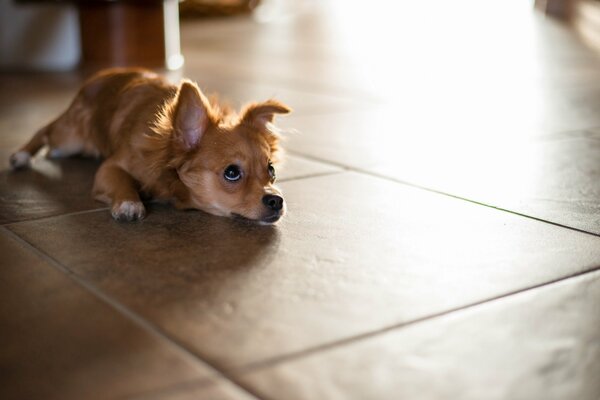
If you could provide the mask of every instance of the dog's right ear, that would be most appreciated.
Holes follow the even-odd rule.
[[[287,114],[292,111],[289,107],[278,101],[272,99],[261,103],[254,103],[247,105],[241,113],[242,117],[241,118],[242,122],[258,128],[263,128],[268,123],[272,123],[273,119],[276,114]]]
[[[184,80],[178,90],[174,114],[173,126],[175,130],[175,135],[185,150],[191,150],[197,147],[203,134],[205,133],[210,123],[210,105],[208,101],[198,88],[192,81]]]

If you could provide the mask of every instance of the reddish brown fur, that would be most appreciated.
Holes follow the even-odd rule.
[[[67,110],[54,121],[39,131],[11,160],[14,167],[20,167],[47,143],[52,156],[64,156],[80,154],[105,158],[96,174],[93,191],[96,198],[111,205],[114,218],[130,220],[144,217],[145,211],[139,196],[140,191],[160,200],[168,200],[178,208],[196,208],[218,215],[228,216],[237,215],[254,220],[272,222],[284,213],[285,207],[276,213],[262,202],[266,194],[280,195],[269,174],[268,163],[277,159],[278,137],[272,130],[270,124],[275,113],[285,114],[291,110],[275,100],[247,105],[238,116],[227,107],[220,107],[213,98],[210,103],[194,83],[185,80],[178,86],[170,84],[154,73],[139,69],[111,69],[99,73],[86,82]],[[223,176],[224,169],[231,164],[239,165],[244,173],[238,182],[227,181]]]

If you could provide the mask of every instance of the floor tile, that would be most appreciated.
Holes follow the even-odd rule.
[[[239,379],[267,398],[304,399],[358,399],[363,400],[396,398],[441,399],[514,399],[567,399],[596,400],[600,394],[600,345],[600,315],[597,304],[600,300],[600,274],[595,273],[528,292],[468,310],[392,331],[243,375]]]
[[[276,167],[277,181],[279,182],[301,178],[330,173],[341,172],[342,168],[329,164],[326,164],[290,154],[284,154],[281,165]]]
[[[0,229],[0,247],[2,275],[0,282],[0,319],[2,327],[0,331],[0,368],[2,372],[0,379],[0,398],[5,399],[113,399],[183,383],[192,380],[210,380],[213,373],[156,336],[149,334],[101,301]]]
[[[600,196],[600,136],[597,132],[577,131],[537,134],[525,131],[507,131],[505,135],[483,125],[480,132],[472,130],[456,131],[439,129],[428,132],[398,129],[392,117],[379,113],[367,113],[361,114],[338,113],[327,116],[293,119],[287,122],[299,130],[300,134],[291,136],[288,145],[290,151],[368,171],[391,178],[425,187],[587,231],[600,234],[600,205],[597,200]]]
[[[6,168],[0,169],[0,224],[39,218],[62,214],[106,207],[103,203],[94,200],[91,193],[95,172],[99,163],[90,159],[80,159],[46,160],[42,155],[32,160],[32,169],[13,171]],[[0,151],[0,155],[4,154],[8,156],[7,152]]]
[[[201,89],[208,95],[215,95],[225,103],[230,105],[238,110],[245,104],[262,101],[269,99],[277,99],[292,108],[292,115],[313,115],[355,108],[365,105],[358,97],[338,95],[321,91],[311,92],[306,90],[292,89],[285,85],[273,85],[249,83],[249,81],[242,79],[233,80],[229,78],[224,78],[223,74],[210,71],[198,70],[192,67],[186,67],[181,75],[197,82]]]
[[[532,141],[499,142],[472,146],[469,151],[455,152],[428,161],[397,157],[394,161],[387,159],[368,169],[377,173],[425,186],[463,197],[600,235],[600,162],[600,137],[595,137],[585,132],[571,132],[552,135],[546,138]]]
[[[202,21],[190,21],[183,24],[182,35],[183,48],[187,58],[186,70],[193,74],[219,76],[223,80],[243,81],[331,95],[347,96],[364,103],[355,110],[370,107],[365,103],[386,104],[399,124],[418,129],[421,125],[440,126],[459,130],[472,121],[489,126],[499,125],[519,130],[524,129],[562,131],[600,126],[600,118],[597,113],[600,76],[599,62],[596,54],[582,43],[580,38],[565,26],[535,14],[529,4],[521,2],[465,1],[458,5],[442,1],[403,3],[373,2],[369,7],[340,1],[316,2],[275,16],[269,21],[225,21],[206,24]],[[511,32],[507,34],[502,16],[512,19]],[[395,37],[394,46],[390,47],[382,37]],[[519,61],[511,64],[506,59]]]
[[[289,215],[276,227],[250,225],[197,212],[179,212],[163,207],[152,208],[147,219],[140,223],[118,224],[104,211],[13,224],[8,227],[172,336],[221,369],[242,366],[444,311],[596,267],[600,264],[600,238],[360,174],[342,173],[333,175],[281,183],[288,203]]]
[[[25,142],[41,127],[49,122],[65,109],[71,101],[83,79],[78,73],[1,73],[0,75],[0,148],[7,148],[13,150]],[[2,168],[6,165],[2,159]]]
[[[257,398],[241,390],[236,387],[231,383],[223,379],[215,380],[209,383],[185,384],[177,385],[171,388],[140,396],[130,398],[126,400],[197,400],[201,399],[214,400],[252,400]]]

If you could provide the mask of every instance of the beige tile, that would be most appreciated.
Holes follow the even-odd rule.
[[[600,300],[600,274],[595,273],[525,293],[468,310],[392,331],[242,375],[241,380],[266,398],[305,399],[361,399],[417,398],[425,400],[442,399],[546,399],[550,400],[569,399],[595,400],[600,393],[600,347],[600,316],[597,305]]]
[[[292,108],[292,115],[308,115],[323,114],[336,111],[357,108],[365,105],[364,101],[355,96],[346,96],[320,91],[312,92],[308,90],[291,89],[285,84],[252,83],[242,79],[233,80],[226,77],[224,78],[222,73],[209,71],[197,70],[192,67],[186,67],[182,75],[197,82],[201,89],[208,95],[215,95],[225,103],[230,105],[237,109],[248,103],[264,101],[268,99],[277,99]],[[288,118],[284,116],[277,119]]]
[[[8,138],[16,137],[28,139],[35,131],[55,118],[68,107],[80,86],[80,82],[73,82],[68,88],[54,88],[37,91],[34,88],[27,92],[22,92],[18,90],[29,84],[23,81],[29,77],[25,76],[19,79],[22,85],[0,96],[0,115],[2,123],[1,145]],[[48,78],[47,82],[52,82],[52,78]],[[2,100],[8,104],[1,105]],[[2,76],[0,73],[0,81]]]
[[[46,217],[66,213],[101,208],[106,206],[94,200],[91,193],[95,172],[100,162],[89,159],[79,159],[47,160],[42,156],[38,156],[33,160],[31,169],[12,171],[6,168],[0,171],[0,223],[6,223]],[[0,150],[0,156],[5,155],[7,160],[9,152]]]
[[[600,209],[597,200],[600,196],[600,173],[597,168],[600,157],[600,137],[597,133],[585,131],[546,133],[538,131],[508,131],[504,134],[496,129],[434,130],[430,132],[396,128],[391,117],[382,112],[361,114],[339,113],[328,116],[297,118],[284,122],[298,129],[300,134],[291,136],[288,142],[290,151],[358,169],[524,214],[595,233],[600,234],[600,219],[596,218]]]
[[[539,140],[485,144],[460,153],[441,155],[435,159],[430,159],[430,165],[425,161],[411,163],[407,158],[387,159],[369,169],[377,173],[429,187],[488,204],[590,232],[600,235],[600,203],[600,171],[598,167],[600,156],[600,138],[583,131],[552,135]]]
[[[177,350],[165,341],[145,331],[87,291],[9,235],[0,228],[0,247],[2,275],[0,282],[0,318],[2,325],[0,332],[0,364],[2,369],[0,389],[0,397],[4,399],[113,399],[183,383],[192,380],[209,380],[213,374],[210,369]]]
[[[38,129],[52,120],[69,105],[82,80],[76,73],[60,74],[6,73],[0,73],[0,149],[13,151],[28,140]],[[7,168],[8,162],[3,156],[0,160],[0,169]]]
[[[318,2],[291,10],[283,10],[269,21],[235,20],[203,24],[195,20],[183,25],[182,40],[187,70],[191,75],[219,77],[221,81],[245,82],[318,94],[340,96],[357,103],[352,112],[375,106],[385,107],[396,122],[395,126],[414,131],[460,131],[471,128],[483,136],[490,127],[498,131],[562,131],[600,126],[600,117],[597,112],[600,76],[596,54],[564,26],[536,17],[528,3],[464,1],[459,5],[441,0],[432,2],[394,3],[375,1],[364,7],[361,3],[333,2]],[[511,32],[506,32],[504,16],[511,19]],[[335,109],[351,107],[352,102],[348,101]]]
[[[343,169],[334,165],[324,163],[315,161],[288,153],[289,154],[284,154],[281,164],[276,167],[277,181],[280,182],[301,178],[309,177],[318,175],[334,173],[343,171]]]
[[[251,400],[257,398],[224,379],[215,379],[211,382],[202,382],[177,385],[167,389],[128,399],[129,400],[197,400],[201,399],[214,400]]]
[[[359,174],[345,173],[282,183],[290,214],[276,227],[255,226],[197,212],[179,212],[153,206],[146,221],[134,224],[118,224],[104,211],[15,224],[9,227],[84,278],[149,320],[206,359],[222,368],[247,365],[458,307],[596,267],[600,261],[600,238]]]

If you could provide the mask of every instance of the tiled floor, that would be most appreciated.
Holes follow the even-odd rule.
[[[39,156],[31,171],[0,171],[0,399],[134,399],[138,400],[251,399],[599,399],[600,390],[600,58],[567,27],[536,14],[523,1],[402,2],[360,2],[306,1],[271,3],[253,18],[183,21],[181,38],[187,65],[182,73],[236,103],[277,96],[296,110],[280,124],[298,130],[286,138],[287,159],[280,178],[290,213],[277,227],[254,226],[197,212],[182,212],[152,204],[146,221],[129,224],[114,223],[105,207],[89,198],[96,161],[81,159],[49,161]],[[6,166],[8,155],[39,126],[65,107],[82,79],[76,74],[12,74],[0,74],[0,158]]]

